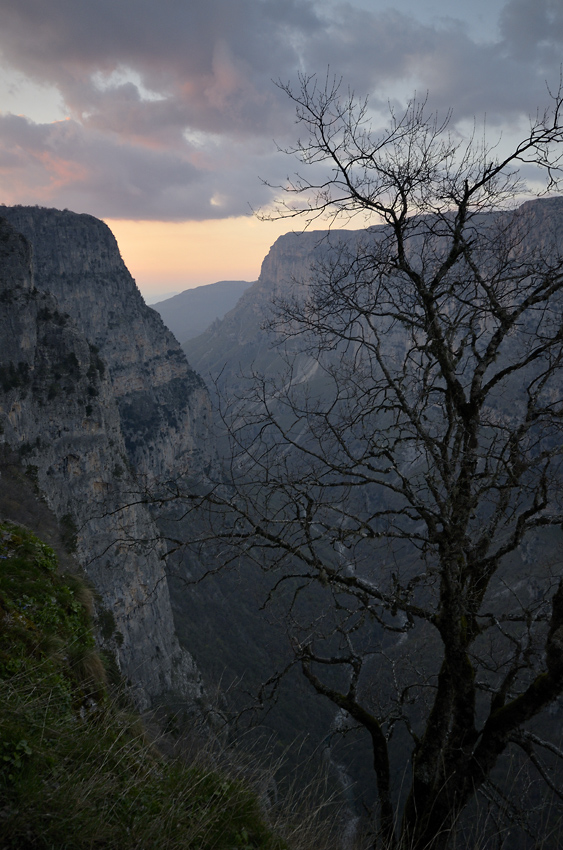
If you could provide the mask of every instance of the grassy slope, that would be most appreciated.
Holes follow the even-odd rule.
[[[117,708],[108,696],[103,663],[95,648],[91,628],[89,591],[77,578],[59,575],[55,553],[24,527],[0,522],[0,780],[0,848],[8,848],[144,848],[187,848],[191,850],[280,849],[286,846],[266,825],[257,797],[242,782],[200,765],[165,759],[148,743],[138,717]]]

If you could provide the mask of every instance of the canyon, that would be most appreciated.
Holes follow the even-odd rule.
[[[209,693],[216,687],[220,706],[236,713],[274,670],[281,670],[292,658],[282,608],[270,607],[266,619],[261,612],[272,583],[243,558],[230,570],[215,571],[218,562],[206,561],[180,543],[194,535],[192,514],[180,505],[164,511],[155,495],[173,493],[180,480],[196,491],[210,482],[224,484],[221,456],[228,457],[225,436],[213,413],[213,403],[241,403],[249,383],[242,375],[254,372],[276,379],[291,362],[293,381],[312,397],[323,395],[323,376],[317,360],[292,340],[267,329],[273,300],[285,301],[306,291],[314,268],[322,266],[330,252],[356,246],[379,229],[286,234],[271,247],[257,282],[231,292],[233,307],[202,334],[186,341],[181,325],[168,330],[160,316],[177,316],[173,298],[153,309],[146,306],[119,253],[115,240],[106,225],[91,216],[41,208],[1,207],[0,212],[0,418],[0,483],[15,467],[36,499],[57,518],[69,555],[75,558],[97,593],[98,643],[112,654],[137,706],[144,710],[168,701],[192,711],[209,709]],[[373,786],[368,751],[350,731],[345,758],[335,733],[344,718],[315,694],[295,667],[281,687],[264,727],[286,745],[297,735],[306,733],[305,755],[321,752],[365,789]],[[547,578],[536,565],[543,559],[548,570],[558,560],[558,531],[532,536],[507,563],[502,581],[533,601]],[[563,199],[551,198],[527,203],[522,209],[527,225],[526,250],[532,253],[562,248]],[[431,667],[425,648],[407,635],[385,648],[397,668],[413,654]],[[561,699],[554,700],[545,727],[551,735],[561,721]],[[400,356],[404,341],[399,330],[385,339],[390,357]],[[320,617],[324,590],[320,588],[306,615]],[[367,661],[367,683],[376,692],[379,671]],[[394,769],[400,771],[409,758],[402,742]],[[337,351],[327,362],[338,363]],[[373,803],[371,791],[363,799]]]

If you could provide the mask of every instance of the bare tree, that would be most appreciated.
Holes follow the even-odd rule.
[[[559,796],[560,792],[537,752],[559,753],[527,726],[563,691],[563,581],[546,557],[533,565],[534,594],[522,594],[510,581],[518,548],[539,530],[562,525],[563,397],[563,235],[545,218],[538,230],[538,201],[515,208],[523,189],[518,170],[523,163],[536,166],[551,191],[557,187],[563,132],[561,91],[553,97],[551,108],[531,121],[528,136],[502,156],[477,139],[463,142],[415,101],[379,135],[370,130],[367,104],[340,95],[339,86],[319,87],[314,78],[303,78],[298,92],[284,85],[307,135],[293,151],[320,180],[297,177],[285,187],[290,194],[280,214],[340,215],[377,214],[379,223],[358,239],[333,240],[295,297],[276,302],[269,325],[286,346],[289,370],[279,381],[254,375],[242,408],[240,398],[228,423],[233,449],[229,487],[208,493],[206,502],[225,560],[241,551],[275,577],[272,592],[289,590],[288,614],[297,623],[301,597],[314,585],[323,598],[319,620],[295,631],[294,651],[310,684],[370,733],[379,802],[379,839],[387,848],[446,848],[463,809],[487,786],[499,757],[513,746],[526,754]],[[411,740],[411,790],[399,806],[392,775],[394,731],[402,724]],[[291,362],[304,351],[317,362],[323,392],[314,392],[292,379]]]

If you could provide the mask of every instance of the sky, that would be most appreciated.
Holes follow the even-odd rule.
[[[360,96],[368,95],[375,110],[406,103],[415,91],[443,114],[451,107],[454,125],[461,132],[486,118],[489,133],[516,134],[526,130],[526,117],[548,103],[546,82],[557,89],[563,55],[563,0],[260,0],[0,0],[0,201],[7,204],[39,204],[89,213],[105,220],[116,235],[122,255],[143,293],[149,297],[224,279],[257,279],[262,259],[275,239],[294,224],[259,221],[251,211],[268,208],[274,196],[263,180],[280,185],[298,166],[279,150],[297,139],[294,109],[275,81],[295,83],[298,73],[338,76]]]

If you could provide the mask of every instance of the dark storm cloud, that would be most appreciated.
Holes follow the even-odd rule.
[[[317,3],[311,0],[145,0],[2,0],[0,7],[0,48],[4,65],[59,90],[71,120],[42,126],[6,115],[0,123],[0,167],[7,200],[47,203],[83,209],[107,217],[178,219],[239,215],[269,199],[257,177],[258,173],[276,182],[291,165],[276,157],[272,136],[284,145],[295,133],[292,106],[273,84],[271,79],[294,80],[298,71],[340,74],[360,94],[371,92],[376,105],[403,94],[399,86],[430,92],[430,104],[444,110],[453,107],[456,120],[487,113],[489,124],[512,122],[546,101],[545,80],[557,81],[563,32],[561,0],[510,0],[502,10],[499,41],[475,43],[460,23],[446,18],[431,25],[391,10],[367,11],[348,3]]]

